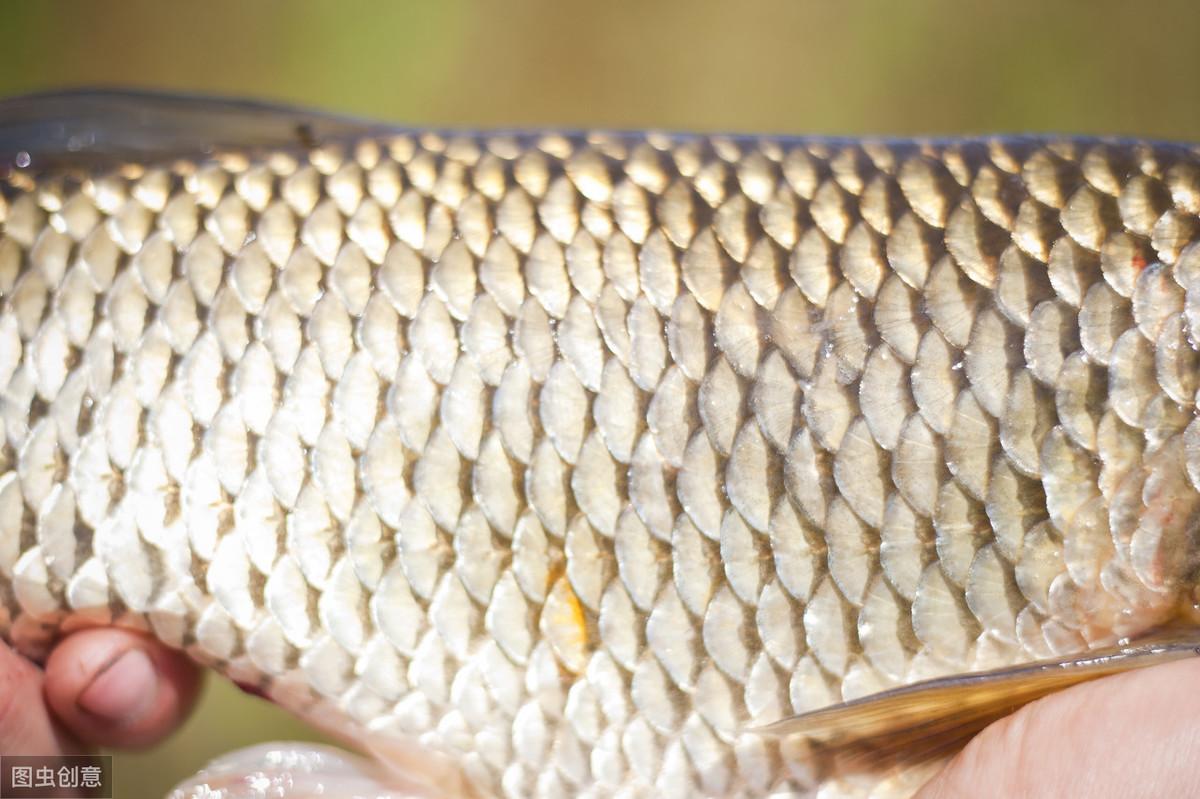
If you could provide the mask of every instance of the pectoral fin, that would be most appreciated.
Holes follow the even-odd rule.
[[[1092,651],[1073,657],[926,681],[781,720],[758,730],[761,734],[788,739],[801,738],[822,766],[848,772],[883,769],[900,764],[915,764],[950,755],[991,722],[1008,715],[1028,703],[1056,691],[1105,676],[1200,654],[1200,631],[1192,629],[1184,633],[1175,632],[1127,645]]]
[[[205,799],[216,796],[226,799],[260,799],[267,796],[283,799],[327,799],[331,797],[372,797],[376,799],[464,799],[469,795],[445,788],[423,787],[398,778],[377,762],[328,746],[306,743],[274,743],[259,745],[228,753],[211,762],[202,770],[175,788],[166,799]]]

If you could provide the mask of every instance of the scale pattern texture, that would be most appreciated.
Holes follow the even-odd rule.
[[[110,621],[140,627],[303,714],[355,724],[363,735],[405,735],[456,760],[485,796],[838,795],[864,786],[821,776],[753,727],[916,680],[1077,652],[1160,623],[1191,593],[1200,505],[1200,422],[1196,421],[1200,309],[1200,155],[1188,148],[1074,140],[881,143],[602,135],[505,137],[405,134],[297,152],[224,152],[198,159],[79,172],[9,174],[0,207],[0,631],[36,657],[61,629]],[[897,773],[872,788],[902,795],[915,786]]]

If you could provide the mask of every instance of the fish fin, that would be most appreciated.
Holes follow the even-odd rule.
[[[305,150],[329,142],[385,132],[399,132],[396,127],[287,106],[254,101],[138,91],[89,89],[28,95],[0,101],[0,166],[36,170],[50,166],[89,167],[133,161],[160,161],[209,154],[224,148]]]
[[[426,792],[418,795],[446,796],[458,799],[476,799],[478,794],[458,764],[444,754],[427,749],[408,736],[391,734],[377,729],[369,730],[364,738],[357,742],[360,747],[374,758],[384,772],[394,780],[409,787],[414,791]]]
[[[377,763],[332,747],[309,743],[290,742],[257,745],[227,753],[208,763],[203,769],[174,788],[166,799],[202,799],[218,795],[224,799],[257,799],[267,795],[281,799],[318,799],[322,797],[367,796],[383,799],[460,799],[461,794],[427,786],[414,786],[397,780]]]
[[[928,680],[799,715],[756,729],[759,734],[794,741],[823,770],[832,769],[842,773],[879,770],[944,758],[965,744],[972,736],[996,720],[1043,696],[1093,679],[1200,654],[1200,629],[1168,631],[1130,644],[1094,650],[1076,656],[977,673]]]

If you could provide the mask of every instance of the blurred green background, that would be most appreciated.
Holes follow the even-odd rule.
[[[516,1],[319,2],[139,2],[53,2],[6,4],[0,22],[0,96],[82,84],[147,87],[273,99],[421,126],[510,127],[556,126],[836,134],[948,134],[1051,131],[1200,139],[1200,14],[1193,0],[1135,2],[1131,0],[964,2],[960,0],[776,0],[772,2],[550,2]],[[306,731],[269,706],[213,682],[199,714],[172,741],[152,754],[119,758],[115,771],[120,797],[155,797],[220,751],[262,740],[306,736]]]
[[[644,127],[761,132],[942,133],[1042,130],[1123,133],[1183,138],[1196,134],[1200,111],[1200,15],[1194,2],[1095,0],[968,2],[961,0],[777,0],[773,2],[537,2],[482,0],[475,2],[140,2],[47,2],[4,5],[0,93],[82,84],[135,85],[281,99],[415,124]]]

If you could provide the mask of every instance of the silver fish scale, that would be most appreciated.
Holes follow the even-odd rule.
[[[458,762],[482,793],[513,797],[909,793],[914,778],[894,773],[873,786],[819,777],[800,755],[752,732],[757,725],[912,681],[1079,651],[1155,625],[1190,595],[1200,483],[1200,424],[1195,421],[1200,305],[1200,156],[1188,148],[1066,140],[888,144],[621,136],[450,137],[408,134],[306,152],[237,153],[81,174],[9,175],[0,207],[0,590],[4,638],[37,657],[62,629],[111,622],[140,627],[307,717],[348,721],[359,736],[406,735]]]

